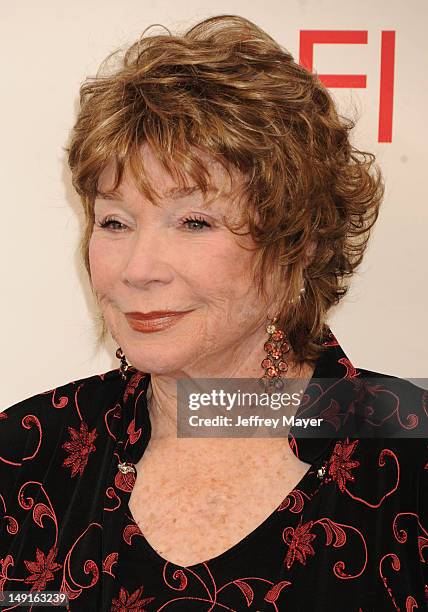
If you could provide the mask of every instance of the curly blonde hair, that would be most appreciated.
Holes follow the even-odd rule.
[[[140,146],[147,143],[155,152],[160,164],[180,183],[185,185],[188,177],[206,194],[210,188],[210,173],[199,151],[205,151],[227,169],[236,168],[245,178],[243,189],[245,196],[244,222],[257,247],[253,279],[260,293],[265,295],[265,278],[272,273],[281,305],[279,323],[286,332],[294,353],[295,363],[315,363],[323,348],[320,341],[326,330],[326,314],[348,291],[350,277],[362,260],[372,227],[378,216],[384,189],[383,179],[373,154],[358,150],[350,143],[350,133],[356,121],[339,116],[332,97],[316,76],[294,61],[292,55],[255,24],[240,16],[222,15],[203,20],[181,35],[145,33],[126,50],[115,50],[102,64],[96,76],[87,78],[80,88],[80,110],[66,149],[74,187],[81,197],[87,223],[79,245],[86,269],[90,277],[88,247],[94,224],[94,206],[100,173],[112,161],[116,181],[111,191],[118,189],[125,169],[129,168],[138,189],[155,204],[158,197],[144,170]],[[112,58],[120,63],[112,70],[104,70]],[[298,299],[303,278],[307,292]],[[107,330],[104,323],[99,340],[104,340]],[[310,258],[305,257],[311,244],[315,247]],[[235,233],[242,226],[228,227]]]

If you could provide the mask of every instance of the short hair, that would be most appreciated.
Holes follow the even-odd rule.
[[[325,335],[327,313],[348,291],[350,277],[361,262],[384,194],[383,177],[373,154],[359,150],[351,144],[350,135],[357,121],[339,115],[331,95],[315,74],[295,62],[291,54],[254,23],[240,16],[220,15],[203,20],[181,34],[162,33],[149,35],[146,29],[140,38],[125,50],[118,49],[107,57],[94,77],[88,77],[80,87],[80,109],[66,149],[74,187],[80,196],[85,211],[86,225],[80,244],[81,254],[90,277],[88,247],[94,224],[94,203],[102,170],[112,161],[115,172],[114,191],[119,187],[125,169],[129,168],[138,189],[155,204],[155,189],[147,180],[142,161],[141,146],[147,142],[162,165],[179,183],[185,184],[189,176],[205,194],[210,187],[210,173],[198,150],[206,152],[228,169],[233,167],[243,173],[245,201],[244,220],[257,247],[253,281],[264,296],[266,275],[273,273],[281,306],[279,321],[293,349],[296,363],[315,363],[323,348],[320,341]],[[304,256],[311,241],[316,247],[309,261]],[[111,59],[120,61],[113,69],[106,69]],[[298,299],[303,278],[307,292]],[[107,331],[104,322],[100,339],[104,340]]]

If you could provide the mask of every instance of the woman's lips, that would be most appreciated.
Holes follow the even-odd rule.
[[[185,311],[181,311],[163,310],[161,311],[151,311],[146,313],[137,311],[129,312],[125,312],[125,315],[138,320],[153,319],[158,319],[163,317],[182,314],[187,312],[191,312],[191,310]]]
[[[138,332],[149,333],[159,331],[171,327],[192,310],[180,312],[166,313],[163,316],[157,315],[146,316],[141,313],[132,313],[126,314],[126,318],[131,328]]]

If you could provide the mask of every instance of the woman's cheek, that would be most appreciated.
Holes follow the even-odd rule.
[[[90,240],[88,252],[92,283],[95,288],[100,290],[108,285],[116,274],[117,274],[115,265],[113,265],[115,256],[113,250],[107,247],[106,242],[95,237]]]
[[[90,271],[92,283],[96,289],[97,288],[98,280],[99,267],[99,263],[101,260],[99,256],[98,250],[97,239],[92,237],[89,243],[88,248],[88,252]]]

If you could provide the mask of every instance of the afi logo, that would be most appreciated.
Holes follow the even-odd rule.
[[[378,142],[392,142],[393,101],[394,87],[395,32],[396,31],[381,31],[380,81]],[[367,44],[368,31],[302,30],[300,34],[300,42],[299,63],[307,69],[313,72],[313,52],[314,44]],[[366,88],[367,75],[317,75],[321,82],[328,88]]]

